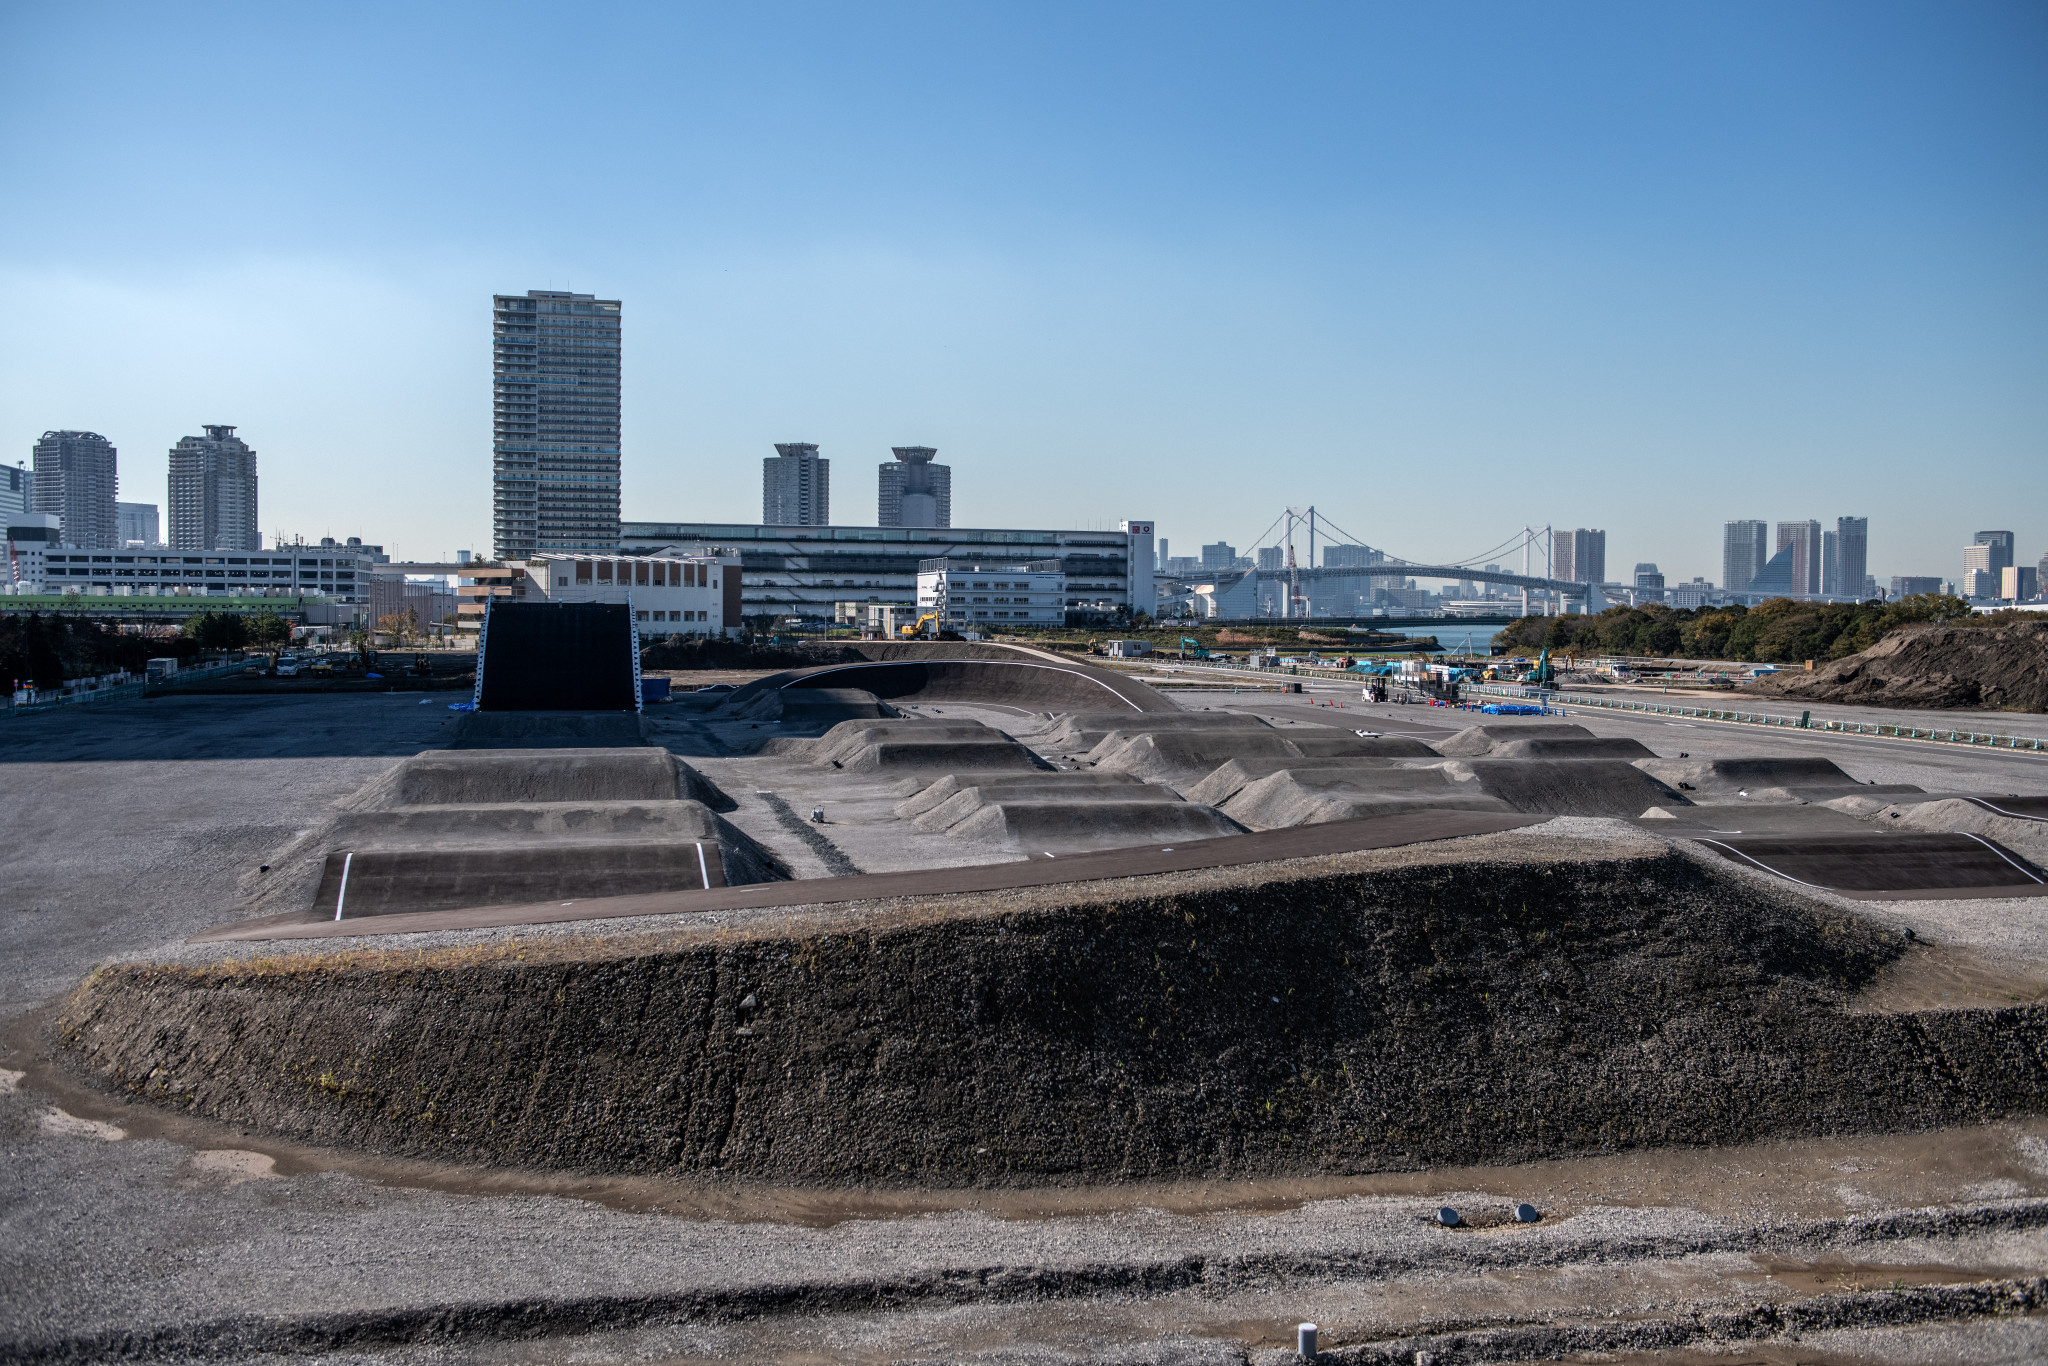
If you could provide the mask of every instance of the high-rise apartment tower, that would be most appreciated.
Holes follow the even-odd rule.
[[[1847,595],[1860,595],[1865,592],[1868,573],[1868,517],[1842,517],[1837,519],[1835,536],[1836,550],[1831,562],[1837,586],[1831,591]]]
[[[895,460],[880,465],[878,483],[878,525],[886,527],[951,528],[950,466],[932,463],[937,451],[933,447],[892,447]]]
[[[33,510],[59,517],[63,544],[84,548],[114,548],[118,541],[116,448],[103,435],[82,431],[48,431],[34,446]]]
[[[830,525],[829,459],[820,457],[816,443],[776,443],[777,456],[763,459],[763,525]]]
[[[1742,592],[1763,570],[1770,557],[1766,542],[1768,527],[1764,521],[1736,520],[1724,523],[1723,588],[1733,592]]]
[[[620,302],[560,291],[533,290],[522,296],[493,296],[493,534],[495,554],[501,559],[523,559],[548,551],[614,551],[618,547],[621,487]]]
[[[1823,545],[1821,526],[1817,519],[1798,522],[1781,522],[1776,524],[1776,547],[1780,550],[1792,549],[1791,592],[1801,594],[1818,594],[1821,590],[1822,577]]]
[[[232,425],[205,425],[203,437],[185,436],[169,452],[168,502],[170,547],[181,550],[233,549],[252,550],[262,549],[258,516],[257,453],[236,435]]]
[[[1551,576],[1556,579],[1581,583],[1605,583],[1605,530],[1581,529],[1553,532]]]

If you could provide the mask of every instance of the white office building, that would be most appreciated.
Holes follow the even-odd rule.
[[[284,598],[322,598],[353,607],[368,607],[374,547],[327,545],[262,552],[220,549],[188,553],[88,550],[59,545],[47,553],[44,585],[17,591],[153,596],[234,596]]]
[[[740,564],[737,552],[706,550],[700,553],[623,557],[544,555],[506,566],[516,572],[504,597],[532,602],[630,604],[642,636],[683,635],[721,636],[738,633]]]
[[[45,592],[48,553],[61,543],[61,518],[54,513],[15,512],[6,518],[7,551],[8,557],[4,570],[7,591],[16,594],[33,594]]]
[[[1058,559],[1024,561],[932,559],[921,561],[917,578],[917,604],[920,614],[936,612],[942,628],[992,630],[1059,627],[1065,622],[1066,581]]]
[[[744,611],[748,614],[832,619],[843,602],[890,605],[914,603],[921,565],[934,557],[973,562],[1057,560],[1064,575],[1068,610],[1112,619],[1130,603],[1134,543],[1130,532],[951,528],[804,527],[711,523],[625,522],[620,549],[627,554],[660,555],[706,545],[735,547],[744,567]],[[1150,589],[1149,545],[1145,546],[1146,590]]]

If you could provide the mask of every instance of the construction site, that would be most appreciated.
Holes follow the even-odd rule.
[[[466,703],[444,693],[164,697],[18,720],[6,738],[9,902],[0,1132],[12,1171],[0,1356],[10,1360],[1146,1362],[2019,1362],[2048,1355],[2048,754],[1563,706],[1504,716],[1356,680],[1154,676],[1018,645],[885,640],[846,645],[843,659],[649,701],[630,613],[594,603],[494,607]],[[2048,735],[2048,720],[2006,712],[1998,726]]]

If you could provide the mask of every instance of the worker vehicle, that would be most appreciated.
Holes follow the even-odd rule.
[[[1191,657],[1197,660],[1206,660],[1210,658],[1210,653],[1197,639],[1182,636],[1179,640],[1180,650],[1180,658],[1184,661]]]
[[[928,626],[937,621],[939,614],[936,610],[920,616],[914,625],[907,626],[900,628],[899,633],[902,638],[911,638],[924,634]]]

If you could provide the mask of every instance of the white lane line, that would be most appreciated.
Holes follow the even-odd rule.
[[[337,897],[337,903],[334,920],[338,922],[343,918],[343,910],[353,854],[351,850],[345,856],[344,866]]]
[[[2044,880],[2036,876],[2023,865],[2018,863],[1995,845],[1979,836],[1969,832],[1962,832],[1986,847],[2037,885],[2045,885]]]

